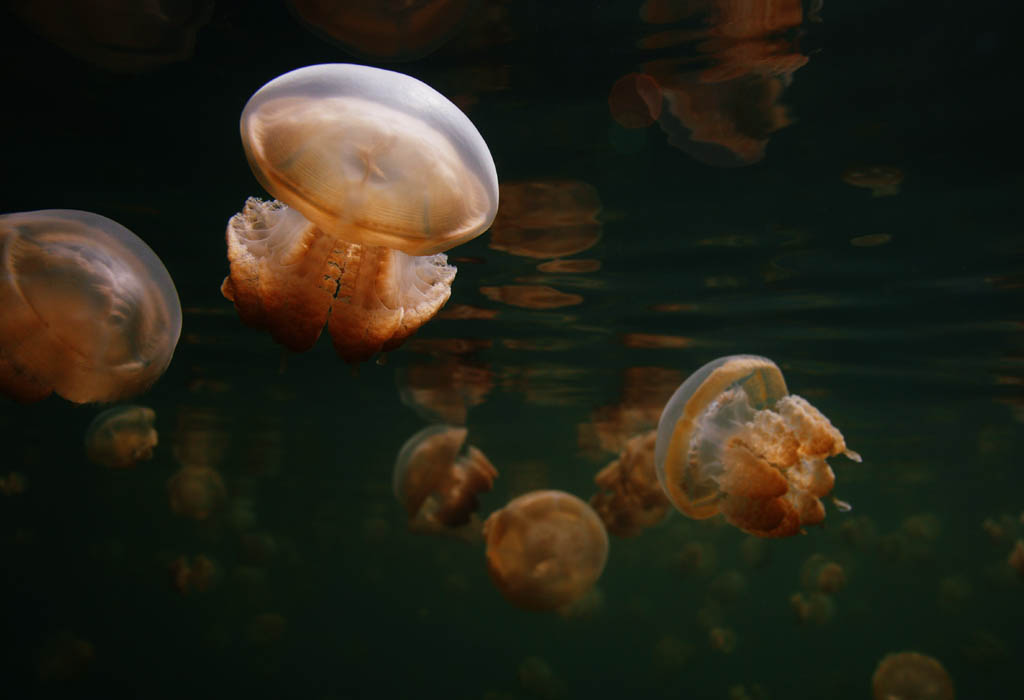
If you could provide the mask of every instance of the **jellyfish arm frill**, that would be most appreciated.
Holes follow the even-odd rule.
[[[444,255],[412,256],[387,248],[346,242],[326,234],[296,211],[277,201],[265,202],[250,197],[243,210],[229,221],[226,238],[231,272],[222,285],[222,294],[233,302],[244,324],[269,330],[275,341],[296,352],[310,349],[327,324],[337,354],[348,362],[361,362],[378,352],[397,348],[440,310],[449,297],[456,270]]]

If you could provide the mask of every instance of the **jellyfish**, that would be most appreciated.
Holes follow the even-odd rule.
[[[531,610],[553,610],[570,604],[587,593],[601,575],[608,556],[608,537],[600,518],[584,501],[568,493],[555,490],[539,490],[517,497],[490,515],[484,524],[487,566],[493,583],[507,600],[518,607]]]
[[[140,239],[122,225],[100,215],[78,210],[42,210],[0,216],[0,254],[3,262],[0,283],[0,391],[22,402],[38,401],[54,392],[75,403],[107,402],[139,394],[153,384],[167,368],[180,335],[181,308],[173,282],[156,254]]]
[[[781,371],[770,359],[751,355],[734,355],[716,359],[697,370],[674,393],[661,415],[655,451],[655,464],[662,488],[677,509],[693,519],[705,519],[721,513],[729,523],[748,533],[763,537],[783,537],[796,534],[806,525],[822,523],[825,513],[821,499],[831,491],[836,477],[825,459],[841,453],[859,463],[860,456],[847,449],[842,435],[827,418],[803,398],[788,394]]]
[[[478,494],[490,490],[498,473],[484,454],[474,446],[470,446],[460,455],[467,436],[466,428],[439,424],[426,427],[409,438],[400,450],[393,471],[393,489],[396,497],[406,510],[410,529],[418,532],[462,534],[469,535],[480,526],[475,514],[479,507]]]
[[[1011,568],[1013,568],[1022,579],[1024,579],[1024,540],[1018,539],[1015,543],[1007,558],[1007,562]]]
[[[801,568],[800,578],[802,586],[808,591],[818,591],[828,594],[836,593],[846,586],[846,574],[844,569],[839,563],[829,560],[825,556],[816,553],[807,559]]]
[[[855,187],[870,189],[873,197],[890,196],[898,194],[904,177],[902,170],[892,166],[860,166],[848,168],[842,175],[842,179],[845,183]]]
[[[653,430],[630,439],[617,459],[605,466],[595,477],[595,482],[600,490],[590,500],[591,505],[599,515],[610,533],[622,537],[631,537],[664,520],[670,505],[658,482],[654,467],[654,447],[657,433]]]
[[[349,64],[324,64],[297,69],[268,82],[251,97],[241,115],[241,134],[245,152],[255,177],[277,199],[267,202],[251,197],[241,212],[230,219],[226,233],[230,271],[220,289],[247,325],[268,330],[276,342],[295,352],[310,349],[326,325],[338,355],[347,362],[362,362],[378,352],[396,348],[438,312],[450,295],[455,272],[443,252],[484,232],[494,218],[498,203],[497,175],[488,147],[469,119],[453,104],[424,83],[400,73]]]
[[[889,700],[896,697],[902,700],[954,700],[954,691],[952,681],[948,673],[939,661],[932,657],[916,652],[890,653],[880,661],[875,670],[872,678],[873,698],[877,700]]]
[[[154,447],[158,444],[158,435],[153,425],[156,413],[149,407],[130,405],[116,407],[106,410],[95,417],[86,431],[85,444],[87,456],[93,463],[117,469],[132,468],[139,461],[152,459]]]
[[[183,467],[167,481],[170,508],[175,514],[198,520],[205,520],[225,502],[226,490],[219,472],[205,466],[192,465]]]

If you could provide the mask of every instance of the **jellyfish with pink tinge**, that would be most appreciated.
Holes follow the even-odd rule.
[[[840,454],[859,462],[860,456],[847,449],[843,436],[826,417],[803,398],[788,393],[781,371],[770,359],[752,355],[732,355],[709,362],[692,374],[675,392],[662,413],[655,450],[655,464],[661,485],[676,508],[691,518],[702,519],[720,514],[740,530],[763,537],[783,537],[797,534],[804,526],[821,523],[826,515],[821,499],[832,490],[836,476],[825,459]]]

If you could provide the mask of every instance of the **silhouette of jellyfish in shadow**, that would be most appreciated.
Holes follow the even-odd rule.
[[[456,271],[441,252],[479,235],[492,223],[498,207],[497,176],[489,150],[476,128],[456,106],[425,84],[409,76],[371,67],[343,64],[324,64],[297,69],[268,82],[248,100],[240,121],[245,154],[257,179],[277,200],[266,202],[250,197],[242,211],[229,220],[226,237],[231,271],[220,289],[247,325],[269,330],[275,341],[296,352],[310,349],[326,324],[338,355],[348,362],[359,362],[400,345],[434,315],[447,300]]]
[[[655,449],[655,463],[660,484],[676,508],[691,518],[704,519],[722,513],[728,522],[746,532],[763,537],[783,537],[796,534],[806,525],[822,523],[826,513],[820,499],[831,491],[836,477],[825,459],[841,453],[858,462],[861,456],[847,449],[842,434],[815,408],[800,396],[789,395],[780,369],[768,358],[750,355],[733,355],[714,360],[694,372],[675,392],[661,415]]]
[[[142,393],[159,378],[169,364],[181,331],[181,308],[173,282],[157,255],[139,238],[117,222],[93,213],[75,210],[42,210],[0,216],[0,391],[22,402],[37,401],[54,392],[75,403],[113,401]]]

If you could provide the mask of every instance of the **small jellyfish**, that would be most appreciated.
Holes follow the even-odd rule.
[[[519,496],[489,516],[484,525],[487,564],[492,581],[505,598],[518,607],[533,610],[552,610],[568,605],[586,594],[601,575],[608,556],[608,538],[600,518],[585,502],[570,494],[554,490],[540,490]]]
[[[130,405],[116,407],[106,410],[95,417],[86,432],[85,443],[87,456],[93,463],[117,469],[132,468],[137,462],[152,459],[154,447],[158,444],[158,434],[154,427],[155,413],[152,408]]]
[[[941,663],[934,658],[917,652],[888,653],[877,665],[872,678],[873,698],[877,700],[891,700],[895,698],[902,700],[954,700],[954,690],[951,678]]]
[[[839,563],[830,560],[820,554],[814,554],[805,561],[801,569],[801,583],[806,591],[818,591],[828,594],[836,593],[846,586],[846,574],[844,569]]]
[[[201,593],[210,590],[213,586],[218,574],[217,566],[205,555],[200,554],[195,557],[191,564],[186,556],[179,556],[169,565],[168,573],[172,587],[179,593],[184,595],[194,590]]]
[[[763,537],[783,537],[798,534],[805,525],[820,524],[826,515],[820,499],[830,493],[836,477],[825,459],[841,453],[858,462],[861,457],[846,448],[843,436],[820,412],[800,396],[789,395],[781,372],[772,360],[751,354],[722,357],[701,367],[678,388],[665,407],[659,423],[655,459],[659,481],[671,501],[685,515],[700,520],[722,513],[727,521],[745,532]]]
[[[206,466],[184,466],[167,481],[170,508],[175,514],[198,520],[205,520],[223,505],[226,497],[226,491],[222,478],[218,472]]]
[[[789,601],[791,608],[801,624],[812,623],[820,626],[826,624],[835,615],[835,605],[833,599],[827,594],[820,592],[814,592],[807,595],[797,592],[790,596]]]
[[[845,183],[855,187],[870,189],[873,197],[891,196],[899,193],[901,184],[904,178],[903,172],[898,168],[890,166],[863,166],[847,168],[842,175],[842,179]]]
[[[407,440],[398,453],[393,472],[393,490],[396,497],[406,510],[410,529],[418,532],[464,534],[468,536],[480,526],[475,514],[479,507],[478,494],[491,490],[498,472],[483,453],[474,446],[468,446],[464,453],[460,454],[467,436],[467,428],[445,425],[433,425],[422,429]]]
[[[100,215],[78,210],[42,210],[0,216],[0,309],[0,391],[22,402],[38,401],[54,392],[75,403],[112,401],[141,393],[159,378],[169,364],[181,331],[181,308],[173,282],[157,255],[140,239],[122,225]]]
[[[241,135],[246,156],[257,179],[277,200],[265,202],[250,197],[243,210],[229,221],[226,234],[230,272],[220,289],[246,325],[268,329],[275,341],[296,352],[310,349],[326,325],[338,356],[351,363],[399,346],[434,315],[448,299],[456,271],[441,252],[474,238],[490,226],[498,207],[497,174],[487,145],[466,115],[434,89],[410,76],[371,67],[346,64],[324,64],[297,69],[268,82],[251,97],[241,115]]]
[[[591,505],[599,515],[610,533],[622,537],[634,536],[664,520],[670,505],[658,482],[654,466],[654,447],[657,433],[653,430],[630,439],[617,459],[605,466],[595,477],[595,482],[600,490],[590,500]]]
[[[6,496],[11,496],[23,494],[28,489],[28,482],[25,476],[21,473],[12,471],[5,475],[0,475],[0,493]]]

